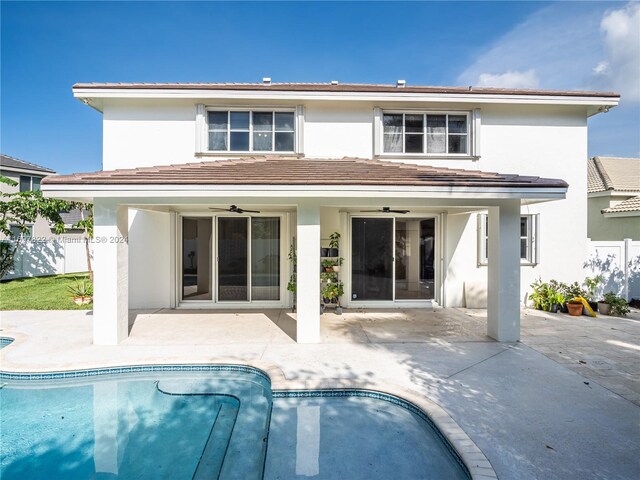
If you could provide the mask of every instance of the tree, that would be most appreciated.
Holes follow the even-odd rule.
[[[42,217],[49,221],[55,234],[62,234],[65,230],[65,225],[60,213],[77,208],[84,208],[91,209],[91,205],[51,198],[44,198],[41,191],[26,191],[28,192],[0,193],[0,232],[7,237],[12,237],[11,227],[16,227],[20,233],[14,243],[4,241],[0,243],[0,278],[4,277],[13,267],[14,256],[23,238],[30,230],[29,225],[36,221],[37,217]],[[82,228],[89,237],[93,235],[93,216],[85,219],[83,214],[82,220],[77,223],[73,228]],[[16,182],[6,177],[0,175],[0,183],[16,187]],[[86,240],[87,250],[89,256],[88,237]],[[90,275],[91,279],[90,259],[88,255]]]

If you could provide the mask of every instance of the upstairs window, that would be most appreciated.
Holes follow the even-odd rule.
[[[386,112],[382,114],[383,132],[383,153],[388,154],[393,153],[431,155],[460,155],[465,156],[470,154],[470,121],[468,113],[402,113]]]
[[[41,177],[38,177],[21,175],[19,180],[20,192],[39,191],[40,187]]]
[[[231,110],[219,111],[207,111],[208,139],[208,150],[216,152],[278,152],[291,153],[295,151],[295,111],[237,111]]]

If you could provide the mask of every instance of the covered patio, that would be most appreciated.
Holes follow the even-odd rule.
[[[296,343],[296,329],[297,314],[288,309],[260,310],[247,310],[240,312],[233,310],[184,310],[163,309],[156,311],[130,311],[130,333],[122,345],[193,345],[196,338],[199,345],[228,345],[269,343],[283,345]],[[326,313],[320,316],[320,343],[356,343],[361,344],[423,342],[493,341],[486,334],[486,321],[483,315],[469,315],[458,309],[442,309],[430,310],[421,309],[362,309],[358,311],[348,311],[341,315]],[[247,337],[247,331],[251,331],[251,335]]]
[[[397,226],[395,220],[410,212],[414,218],[432,220],[431,239],[436,245],[432,254],[433,288],[426,289],[433,297],[420,305],[426,308],[460,306],[464,272],[451,270],[451,258],[471,253],[458,245],[459,235],[446,218],[481,211],[487,212],[488,224],[487,308],[486,335],[501,342],[514,342],[520,339],[520,222],[522,205],[565,198],[567,184],[562,180],[417,165],[354,158],[330,159],[259,157],[149,168],[142,168],[48,177],[42,186],[47,196],[94,202],[95,223],[95,302],[94,344],[114,345],[127,340],[130,309],[143,306],[154,309],[211,308],[239,312],[254,308],[267,310],[297,305],[296,322],[283,317],[276,322],[287,336],[299,343],[319,343],[323,337],[320,309],[321,293],[319,270],[322,237],[328,235],[327,224],[343,233],[344,306],[351,310],[363,308],[411,308],[396,294]],[[253,212],[278,222],[277,284],[274,290],[261,290],[259,300],[253,302],[249,253],[241,257],[230,253],[223,259],[220,245],[241,245],[236,250],[250,251]],[[185,295],[184,268],[184,221],[207,217],[206,238],[197,240],[207,253],[198,283],[206,283],[203,293],[190,303]],[[389,245],[365,244],[358,252],[374,251],[384,261],[356,273],[355,220],[365,216],[385,225],[383,229],[359,235],[362,242],[383,234]],[[243,279],[231,290],[243,300],[226,301],[223,295],[223,263],[238,263],[230,274]],[[387,286],[373,285],[364,296],[356,292],[356,277],[364,284],[374,274]],[[243,227],[225,235],[219,211],[230,205],[225,214]],[[342,316],[341,329],[352,334],[354,341],[366,334],[366,329],[356,329]],[[296,279],[296,299],[286,290],[287,279],[293,273]],[[295,245],[298,262],[287,261],[288,245]],[[255,328],[245,328],[245,335],[252,335]],[[457,292],[458,299],[448,298],[449,292]],[[329,211],[331,218],[323,221],[323,213]]]

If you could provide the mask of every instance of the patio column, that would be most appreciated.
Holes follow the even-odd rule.
[[[94,344],[101,345],[116,345],[128,336],[128,206],[118,206],[113,200],[103,199],[96,199],[94,205],[94,319]]]
[[[298,204],[297,211],[297,331],[296,338],[298,343],[318,343],[320,338],[320,294],[319,264],[320,246],[320,206],[313,201],[308,201]]]
[[[509,200],[497,207],[489,208],[488,280],[488,290],[487,335],[501,342],[517,342],[520,338],[520,200]]]

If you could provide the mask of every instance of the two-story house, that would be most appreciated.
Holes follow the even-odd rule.
[[[95,228],[95,276],[94,343],[115,344],[127,336],[129,308],[284,308],[295,300],[286,287],[294,268],[297,273],[297,342],[319,342],[320,333],[320,252],[343,258],[339,276],[345,287],[341,302],[346,308],[441,307],[464,306],[471,286],[487,285],[488,335],[503,342],[519,340],[520,305],[528,285],[539,276],[572,282],[580,277],[587,252],[586,162],[588,118],[618,105],[619,97],[616,93],[410,86],[401,80],[395,85],[271,83],[267,78],[260,84],[75,84],[74,96],[103,114],[103,171],[50,177],[42,183],[47,195],[94,202]],[[339,252],[326,250],[331,233],[340,233]],[[297,250],[297,264],[288,259],[291,245]]]
[[[45,176],[55,174],[54,170],[6,155],[0,153],[0,175],[1,175],[15,182],[15,186],[9,185],[4,183],[0,183],[0,188],[3,193],[13,193],[20,192],[39,191],[41,182]],[[39,217],[33,224],[27,226],[30,231],[26,236],[31,237],[46,238],[54,236],[47,220]],[[16,226],[10,226],[12,236],[19,236],[21,233]]]

